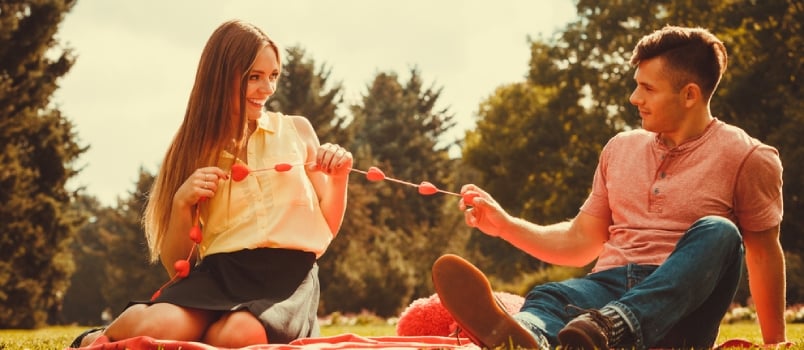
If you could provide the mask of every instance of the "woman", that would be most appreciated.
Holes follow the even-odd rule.
[[[106,337],[96,341],[113,341],[144,335],[159,339],[199,341],[216,346],[233,348],[262,343],[286,343],[298,338],[319,335],[316,313],[319,297],[316,259],[322,255],[340,228],[346,205],[347,182],[353,159],[351,153],[334,144],[321,145],[307,118],[265,112],[263,106],[275,90],[281,67],[279,48],[258,27],[239,21],[229,21],[221,25],[210,37],[202,54],[184,120],[168,150],[153,186],[144,217],[144,225],[153,261],[160,260],[173,280],[149,301],[133,303],[104,330],[76,340],[88,345],[101,334]],[[253,170],[243,179],[235,182],[231,174],[232,166]],[[197,249],[188,234],[197,222],[203,231]],[[180,278],[186,271],[177,270],[176,261],[189,261],[192,268],[186,277]]]

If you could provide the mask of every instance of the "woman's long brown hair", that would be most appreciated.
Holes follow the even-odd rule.
[[[248,74],[259,50],[269,45],[280,59],[278,47],[263,31],[251,24],[236,20],[223,23],[215,30],[208,40],[200,58],[195,80],[189,99],[184,119],[167,151],[151,189],[143,218],[143,224],[152,262],[158,261],[162,243],[172,212],[174,195],[178,189],[195,170],[201,167],[217,165],[223,150],[230,150],[238,154],[245,138],[248,119],[245,114],[245,95],[248,82]],[[239,110],[239,118],[233,117]]]

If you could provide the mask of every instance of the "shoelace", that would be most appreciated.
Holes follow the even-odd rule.
[[[591,319],[595,323],[600,327],[607,339],[613,333],[614,329],[614,325],[610,319],[599,311],[595,309],[586,309],[570,304],[565,307],[565,311],[570,312],[570,308],[575,311],[576,315],[580,315],[587,314]]]

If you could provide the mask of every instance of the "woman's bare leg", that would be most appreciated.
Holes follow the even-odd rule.
[[[203,339],[203,343],[219,347],[238,348],[256,344],[266,344],[268,341],[265,330],[261,322],[248,311],[242,310],[227,313],[209,326],[206,334]]]
[[[187,308],[165,303],[158,303],[151,305],[137,304],[128,308],[110,324],[104,333],[111,341],[121,340],[138,336],[148,336],[158,339],[163,339],[189,341],[200,341],[209,325],[215,320],[216,313],[210,311]]]

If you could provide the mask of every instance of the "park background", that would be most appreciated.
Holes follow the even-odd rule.
[[[784,218],[781,237],[787,260],[789,322],[803,322],[804,278],[802,259],[804,212],[801,195],[804,182],[804,112],[801,88],[803,3],[793,0],[741,1],[568,1],[536,1],[548,14],[553,6],[570,6],[572,14],[554,28],[539,28],[512,39],[521,43],[520,57],[508,62],[510,52],[495,51],[493,42],[513,38],[480,35],[467,46],[456,45],[450,36],[469,29],[450,27],[446,19],[469,7],[499,6],[486,2],[406,2],[404,6],[384,5],[367,17],[362,11],[375,2],[345,1],[324,13],[357,13],[336,22],[357,29],[353,37],[330,36],[327,25],[318,26],[303,15],[293,20],[298,26],[280,33],[286,43],[281,84],[268,109],[308,116],[323,141],[343,144],[355,154],[355,169],[378,166],[389,176],[414,182],[429,181],[442,189],[457,191],[463,183],[477,183],[489,190],[510,213],[543,224],[573,217],[589,191],[597,157],[606,140],[619,131],[639,127],[639,116],[627,99],[634,85],[628,61],[633,44],[643,35],[668,24],[708,27],[725,42],[730,54],[729,68],[711,106],[719,119],[740,126],[760,140],[778,148],[784,165]],[[168,278],[161,267],[148,264],[140,219],[156,167],[182,116],[201,46],[215,26],[227,18],[195,26],[188,17],[236,15],[236,11],[218,9],[213,1],[148,7],[134,2],[152,12],[167,11],[171,16],[139,18],[142,31],[170,37],[196,32],[182,72],[165,69],[158,63],[168,58],[157,35],[140,42],[123,41],[139,53],[135,56],[109,46],[103,60],[82,66],[82,46],[74,46],[59,33],[74,10],[119,15],[144,13],[115,2],[33,1],[0,2],[0,229],[0,328],[34,328],[62,324],[99,325],[104,311],[117,315],[130,299],[147,298]],[[322,293],[320,314],[366,314],[394,318],[414,299],[431,295],[430,264],[443,253],[459,253],[487,272],[495,289],[522,294],[535,284],[581,275],[589,270],[551,266],[525,255],[505,242],[466,228],[454,197],[441,195],[424,197],[409,187],[352,176],[349,203],[343,229],[319,262]],[[416,32],[419,41],[373,40],[369,44],[403,58],[390,62],[375,58],[366,78],[343,77],[326,52],[362,53],[353,43],[388,20],[404,18],[394,31],[416,31],[418,15],[434,11],[444,18],[443,31]],[[450,70],[462,61],[423,65],[416,59],[441,45],[463,57],[484,60],[483,68],[459,71],[470,79],[447,85]],[[280,2],[266,2],[275,6],[243,15],[273,34],[272,19],[289,15]],[[726,322],[752,318],[748,284],[744,281]],[[95,29],[90,23],[75,41],[109,43],[126,38],[122,33]],[[316,47],[292,35],[301,26],[311,27],[334,46]],[[142,75],[159,98],[135,98],[124,87]],[[66,91],[73,66],[89,72],[90,85]],[[81,126],[99,122],[104,137],[88,143]],[[106,178],[127,181],[117,192],[92,186]],[[485,83],[482,77],[511,69],[518,73],[499,83]],[[483,87],[467,105],[459,95],[473,83]],[[505,20],[483,21],[481,16],[470,24],[487,28],[506,25]],[[153,31],[154,26],[173,17],[175,31]],[[138,159],[129,151],[156,146],[146,159]],[[125,66],[128,74],[113,74],[100,63]],[[537,12],[503,8],[510,16],[536,16]],[[124,118],[136,105],[149,107],[130,118]],[[112,102],[101,93],[108,91],[126,99]],[[301,2],[311,11],[324,2]],[[105,113],[93,118],[84,116],[99,108]],[[121,166],[111,160],[130,161]]]

